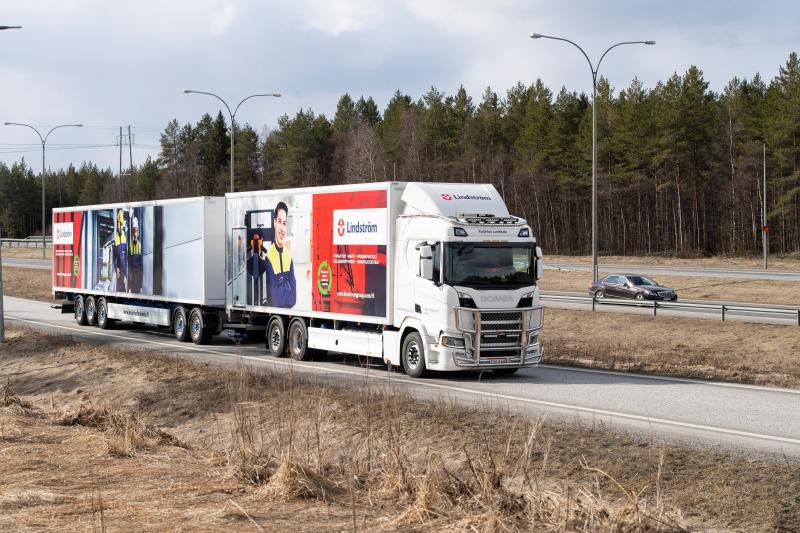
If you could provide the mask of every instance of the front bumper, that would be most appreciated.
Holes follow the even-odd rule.
[[[430,362],[430,367],[441,370],[459,370],[485,368],[514,368],[534,366],[542,362],[543,350],[539,338],[543,323],[543,306],[525,308],[499,309],[476,309],[457,307],[455,311],[458,336],[464,339],[464,347],[450,347],[435,343],[432,347],[431,355],[437,360]]]

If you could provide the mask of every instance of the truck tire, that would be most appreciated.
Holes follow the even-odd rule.
[[[425,357],[425,350],[421,335],[415,331],[406,336],[403,342],[402,353],[401,358],[404,370],[409,377],[416,378],[421,378],[426,374]]]
[[[270,355],[277,357],[284,357],[286,354],[286,336],[284,323],[281,317],[275,316],[270,319],[267,327],[266,344],[266,348]]]
[[[78,295],[75,299],[74,306],[74,316],[77,324],[81,326],[87,325],[87,323],[84,305],[84,299],[82,295]]]
[[[97,310],[96,299],[92,296],[86,296],[84,303],[86,320],[87,324],[93,326],[97,324]]]
[[[186,310],[183,306],[178,306],[174,312],[173,321],[173,333],[176,339],[180,342],[185,342],[189,340],[188,316]]]
[[[190,314],[189,319],[189,332],[192,342],[198,345],[204,345],[210,342],[212,335],[212,331],[206,327],[204,320],[202,311],[198,308],[194,308]]]
[[[97,324],[101,329],[112,329],[117,321],[108,317],[108,309],[107,302],[104,297],[97,300],[96,306]]]
[[[308,331],[304,320],[300,318],[295,318],[290,323],[287,334],[288,352],[290,357],[296,360],[301,361],[312,359],[316,351],[308,347]]]

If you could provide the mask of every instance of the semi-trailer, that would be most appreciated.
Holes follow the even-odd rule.
[[[541,251],[526,221],[511,215],[493,185],[390,182],[234,193],[221,196],[53,209],[53,293],[68,302],[62,308],[73,311],[78,324],[109,328],[122,321],[169,327],[177,339],[203,344],[224,330],[265,333],[268,353],[303,360],[322,350],[371,357],[402,368],[409,376],[420,377],[428,371],[489,369],[504,374],[542,362],[540,336],[544,318],[537,283],[542,271]]]

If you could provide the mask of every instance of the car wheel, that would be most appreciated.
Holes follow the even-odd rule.
[[[107,302],[104,297],[97,300],[97,313],[97,325],[102,329],[111,329],[117,321],[108,317],[108,306]]]
[[[179,306],[175,311],[173,319],[173,333],[176,339],[181,342],[185,342],[189,339],[188,332],[188,326],[187,328],[188,320],[187,313],[185,307]]]
[[[97,321],[97,310],[96,301],[93,296],[87,296],[84,302],[85,308],[86,321],[88,325],[96,325]]]
[[[198,308],[194,308],[190,314],[189,321],[189,332],[192,342],[198,345],[208,344],[212,336],[212,331],[205,326],[202,311]]]
[[[601,289],[599,289],[595,291],[594,295],[595,299],[599,299],[597,300],[603,299],[605,295],[603,290]]]
[[[285,357],[286,341],[285,328],[284,323],[281,317],[274,316],[267,325],[267,336],[266,347],[270,355],[277,357]]]
[[[74,305],[74,316],[77,324],[84,327],[87,323],[86,315],[84,305],[84,299],[82,295],[78,295],[75,300]]]
[[[419,378],[424,376],[426,372],[424,346],[421,335],[417,332],[412,332],[404,339],[402,351],[402,363],[406,373],[410,377],[415,378]]]
[[[644,300],[644,296],[642,293],[638,293],[635,295],[635,299],[638,301],[642,301]]]

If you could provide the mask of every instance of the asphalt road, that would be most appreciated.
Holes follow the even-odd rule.
[[[599,263],[599,271],[604,274],[619,273],[624,273],[644,275],[684,276],[771,280],[794,281],[800,281],[800,271],[745,269],[730,269],[701,267],[690,267],[676,266],[672,267],[647,265],[611,264]],[[545,268],[568,270],[591,271],[591,264],[585,263],[550,263],[545,260]]]
[[[314,375],[320,378],[357,384],[369,379],[373,385],[385,384],[403,388],[422,398],[447,398],[461,403],[503,407],[534,415],[540,415],[644,434],[651,439],[709,444],[761,452],[777,452],[800,458],[800,391],[549,366],[526,369],[511,377],[494,377],[491,373],[435,375],[430,379],[414,380],[376,366],[365,369],[359,366],[356,358],[332,354],[318,361],[300,363],[266,356],[262,344],[235,345],[227,337],[216,337],[212,345],[202,346],[177,342],[166,332],[150,328],[119,325],[118,329],[106,331],[93,327],[78,327],[70,314],[61,314],[44,303],[5,297],[6,320],[30,327],[47,330],[91,341],[163,351],[199,359],[233,365],[240,359],[250,364]]]
[[[48,259],[18,258],[2,256],[2,265],[25,268],[47,270],[51,270],[52,266],[52,261]]]

